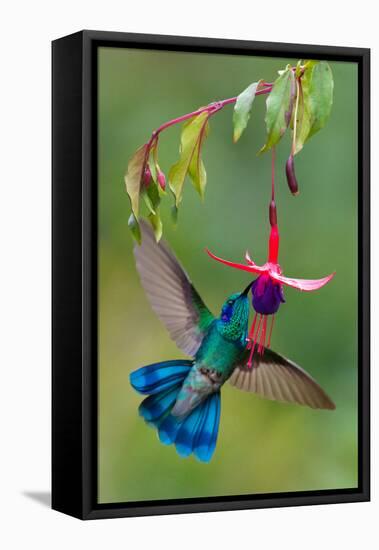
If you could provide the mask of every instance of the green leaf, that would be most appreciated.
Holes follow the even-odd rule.
[[[202,199],[204,199],[205,190],[207,178],[205,167],[203,162],[201,158],[201,148],[205,139],[209,133],[209,124],[207,119],[200,132],[199,136],[188,170],[188,174],[191,180],[194,187],[197,191]]]
[[[189,167],[189,175],[195,188],[198,192],[202,199],[204,199],[205,190],[207,179],[206,171],[204,164],[199,155],[199,151],[193,155],[193,157]]]
[[[129,218],[128,223],[129,228],[131,231],[134,238],[138,244],[141,244],[142,240],[141,232],[139,224],[137,219],[133,213],[132,213]]]
[[[152,177],[152,179],[156,184],[157,182],[157,164],[153,161],[152,163],[150,159],[150,161],[149,164]],[[154,156],[152,157],[154,160]]]
[[[293,86],[294,76],[293,72],[288,65],[286,70],[277,78],[269,95],[266,101],[267,106],[265,119],[267,131],[267,142],[259,152],[260,153],[267,151],[277,144],[280,140],[285,132],[288,126],[290,118],[291,98],[291,89]]]
[[[153,214],[155,214],[155,211],[152,203],[149,196],[146,191],[142,191],[142,195],[148,210]]]
[[[154,211],[158,208],[161,200],[158,186],[154,183],[153,183],[149,185],[149,186],[146,190],[146,194],[148,195],[149,199],[150,200]]]
[[[158,162],[158,138],[157,138],[150,150],[150,160],[149,164],[151,173],[152,174],[152,178],[156,184],[158,183],[157,179],[157,175],[160,168]]]
[[[250,117],[250,113],[255,97],[256,92],[259,82],[255,82],[248,86],[237,98],[234,109],[233,116],[233,128],[234,126],[233,139],[234,143],[236,143],[242,134],[246,127]]]
[[[200,139],[202,145],[201,133],[206,131],[205,125],[207,124],[208,114],[205,110],[204,112],[190,119],[187,123],[183,125],[181,137],[180,154],[179,160],[171,168],[168,175],[170,187],[175,196],[176,202],[176,206],[178,207],[182,199],[183,187],[186,175],[189,173],[191,163]],[[199,177],[199,182],[193,183],[198,187],[199,193],[201,188],[200,182],[201,176],[200,171],[200,163],[196,163],[193,167],[191,179],[196,180],[195,175]],[[204,183],[204,178],[201,182]]]
[[[297,87],[298,93],[299,94],[298,105],[296,116],[296,124],[295,147],[293,153],[296,154],[302,149],[304,144],[308,139],[311,126],[311,118],[309,110],[309,93],[308,86],[306,81],[302,81]],[[295,132],[295,126],[294,129]]]
[[[129,161],[127,172],[125,175],[125,181],[126,189],[130,199],[132,210],[136,219],[138,219],[139,211],[139,202],[141,187],[143,167],[144,168],[147,144],[143,144],[134,154]]]
[[[330,69],[328,64],[324,62],[308,61],[304,65],[305,69],[298,86],[299,99],[296,120],[296,130],[294,154],[297,154],[303,147],[306,142],[319,130],[323,127],[329,117],[332,104],[333,90],[333,80]]]
[[[155,236],[157,242],[159,242],[162,236],[163,231],[163,227],[159,212],[158,209],[155,214],[150,213],[148,217],[151,224],[153,228]]]
[[[317,63],[316,63],[310,68],[311,72],[311,75],[309,83],[309,96],[308,100],[311,119],[311,126],[309,134],[309,138],[324,127],[330,115],[333,101],[333,87],[334,89],[333,77],[331,69],[327,62],[322,61]]]
[[[178,217],[178,209],[176,205],[174,204],[171,209],[171,217],[173,222],[175,226],[177,225]]]

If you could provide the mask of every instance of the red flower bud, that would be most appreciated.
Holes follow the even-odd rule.
[[[157,176],[158,182],[162,190],[165,191],[166,187],[166,180],[165,176],[163,172],[159,170]]]
[[[274,200],[273,199],[270,203],[269,210],[269,217],[270,225],[273,226],[277,225],[277,213],[276,204]]]
[[[147,187],[150,185],[152,178],[152,176],[150,168],[148,164],[147,163],[144,173],[143,182],[146,187]]]
[[[292,154],[291,154],[286,163],[286,173],[288,185],[290,190],[293,195],[298,195],[299,193],[298,189],[298,185],[295,173],[294,160],[294,158]]]

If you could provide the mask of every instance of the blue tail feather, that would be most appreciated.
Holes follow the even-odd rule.
[[[192,366],[193,362],[189,360],[178,360],[174,361],[168,361],[154,364],[143,367],[135,371],[130,374],[130,381],[133,388],[141,394],[150,395],[158,393],[175,385],[184,380]]]
[[[178,431],[177,435],[175,439],[175,446],[177,451],[179,455],[185,457],[190,455],[193,451],[193,443],[200,425],[202,423],[202,419],[204,404],[201,404],[186,417],[182,422]]]
[[[178,384],[173,387],[162,391],[162,392],[151,395],[144,400],[139,407],[139,413],[147,422],[154,423],[161,419],[161,418],[166,412],[172,408],[176,400],[178,392],[182,384]]]
[[[160,440],[164,445],[169,445],[174,443],[177,435],[180,428],[181,424],[178,420],[178,418],[170,414],[161,422],[159,427],[158,434]]]
[[[205,421],[198,435],[195,445],[194,452],[198,459],[205,462],[209,462],[214,452],[216,446],[219,426],[221,405],[220,393],[218,392],[213,394],[209,404],[209,409],[205,418]]]
[[[169,414],[159,423],[158,430],[159,438],[162,443],[167,445],[175,443],[178,454],[184,457],[189,456],[192,452],[201,462],[209,462],[213,455],[216,445],[219,426],[221,401],[220,392],[216,392],[210,396],[195,409],[186,418],[177,417]]]
[[[198,459],[199,458],[198,453],[199,455],[198,450],[203,438],[203,434],[206,427],[207,422],[210,411],[212,401],[211,399],[207,399],[204,404],[203,403],[204,409],[203,414],[201,420],[201,424],[198,431],[196,435],[196,439],[194,442],[195,455]]]
[[[200,461],[209,462],[215,450],[219,426],[221,400],[219,392],[212,394],[189,414],[184,417],[175,416],[170,413],[175,403],[183,382],[193,365],[191,360],[179,360],[153,364],[131,373],[130,378],[132,387],[144,395],[149,394],[149,397],[144,399],[139,408],[140,415],[150,424],[157,428],[160,441],[166,445],[175,444],[178,454],[183,457],[188,457],[192,452]]]

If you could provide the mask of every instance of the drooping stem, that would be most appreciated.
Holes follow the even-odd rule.
[[[157,147],[160,133],[171,126],[184,122],[192,117],[197,116],[205,112],[208,112],[208,118],[213,115],[227,105],[236,103],[238,95],[234,97],[225,99],[220,101],[214,102],[206,106],[181,116],[175,118],[160,125],[157,129],[153,131],[149,140],[145,145],[144,159],[142,164],[140,177],[142,181],[148,162],[150,153],[152,149]],[[273,84],[269,83],[264,83],[264,88],[256,91],[255,95],[263,95],[271,92]]]
[[[271,167],[271,200],[274,201],[275,201],[275,147],[272,147]]]
[[[185,121],[195,116],[197,116],[207,111],[210,117],[227,105],[235,103],[237,101],[237,97],[238,96],[234,97],[215,102],[194,111],[181,116],[175,118],[160,125],[157,129],[153,131],[146,148],[148,152],[149,151],[161,132],[166,129],[174,125]],[[273,85],[269,83],[265,83],[265,87],[255,93],[255,95],[262,95],[270,93]]]
[[[272,147],[271,168],[271,199],[269,207],[269,220],[271,227],[277,226],[277,209],[275,199],[275,147]]]
[[[157,147],[158,145],[159,134],[168,128],[175,125],[206,112],[208,113],[208,118],[222,109],[226,106],[236,102],[238,96],[232,97],[211,103],[201,108],[163,123],[157,129],[153,131],[148,142],[145,145],[145,150],[143,162],[141,169],[141,181],[143,177],[148,163],[151,150]],[[272,90],[273,84],[265,82],[263,88],[255,92],[255,95],[269,94]]]
[[[278,227],[277,222],[277,209],[275,199],[275,149],[273,146],[272,151],[271,174],[271,201],[269,207],[269,220],[271,228],[270,232],[269,243],[268,258],[268,262],[277,263],[278,259],[279,247],[279,240],[280,240]]]

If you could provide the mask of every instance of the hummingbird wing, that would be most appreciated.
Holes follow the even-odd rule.
[[[255,393],[267,399],[304,405],[316,409],[335,409],[335,405],[316,381],[303,369],[291,361],[267,348],[262,355],[254,354],[252,368],[246,367],[249,351],[244,355],[244,359],[235,369],[229,380],[232,385],[241,390]]]
[[[182,351],[188,355],[194,356],[202,343],[203,338],[214,319],[213,315],[207,307],[192,284],[187,274],[175,256],[163,240],[157,243],[153,232],[149,224],[141,220],[142,245],[136,245],[134,249],[136,265],[142,285],[154,311],[166,327],[171,337]]]

